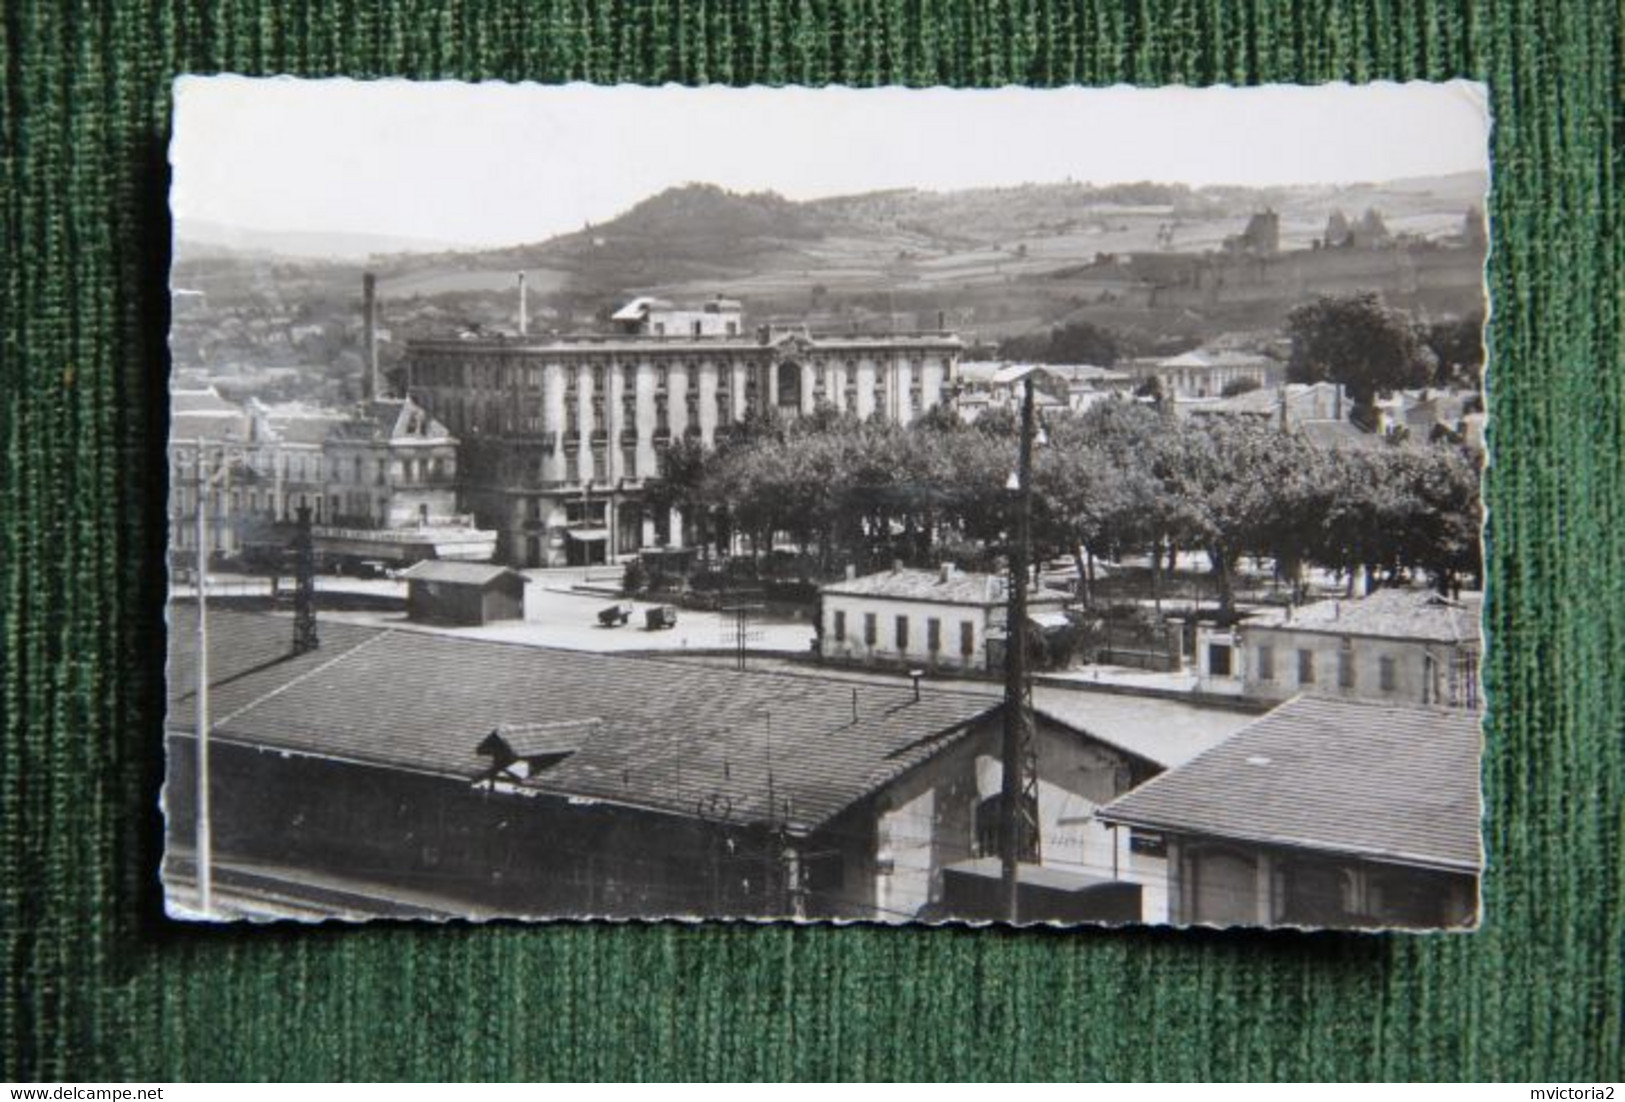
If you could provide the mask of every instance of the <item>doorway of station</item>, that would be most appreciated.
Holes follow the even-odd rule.
[[[569,566],[589,566],[606,564],[607,558],[607,529],[572,529],[567,532],[566,551],[566,561]]]

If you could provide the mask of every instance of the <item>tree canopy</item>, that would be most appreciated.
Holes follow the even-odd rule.
[[[1373,292],[1360,292],[1344,296],[1322,296],[1293,310],[1287,318],[1287,332],[1292,344],[1287,378],[1295,382],[1331,381],[1344,385],[1354,404],[1354,420],[1368,426],[1374,423],[1375,401],[1378,392],[1426,384],[1430,368],[1415,332],[1405,316],[1387,307],[1380,295]]]
[[[1342,447],[1317,446],[1298,432],[1240,416],[1182,420],[1139,401],[1118,400],[1045,417],[1046,444],[1035,451],[1033,540],[1039,556],[1073,556],[1086,586],[1086,562],[1172,548],[1206,552],[1220,605],[1232,605],[1234,571],[1246,556],[1269,558],[1283,578],[1295,581],[1306,565],[1348,576],[1419,571],[1447,588],[1480,573],[1478,453],[1449,443],[1375,443]],[[876,418],[866,422],[833,413],[826,417],[748,426],[707,453],[688,440],[665,452],[665,477],[651,488],[650,501],[683,506],[717,518],[701,530],[737,530],[759,549],[788,537],[828,577],[850,562],[870,571],[898,558],[923,567],[950,560],[985,567],[1007,550],[1014,499],[1006,484],[1017,463],[1014,418],[985,415],[970,427],[949,416],[928,416],[905,428]]]

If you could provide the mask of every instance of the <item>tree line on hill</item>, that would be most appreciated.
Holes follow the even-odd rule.
[[[1356,577],[1426,576],[1443,591],[1481,583],[1479,452],[1451,443],[1399,442],[1327,447],[1249,417],[1180,419],[1150,403],[1112,399],[1080,413],[1047,414],[1033,469],[1033,546],[1036,560],[1070,557],[1077,567],[1080,600],[1092,602],[1096,562],[1149,554],[1154,584],[1180,551],[1205,552],[1220,608],[1233,611],[1236,570],[1247,557],[1271,560],[1281,579],[1296,586],[1310,566],[1336,573],[1353,593]],[[735,427],[707,451],[696,439],[677,442],[663,455],[663,475],[648,490],[652,506],[678,506],[697,523],[701,544],[724,546],[732,533],[745,536],[755,555],[787,537],[822,579],[837,576],[847,563],[869,572],[899,559],[924,568],[947,561],[989,570],[1008,549],[1017,496],[1007,487],[1017,463],[1018,427],[1011,411],[997,408],[967,426],[952,411],[937,406],[907,428],[877,418],[862,422],[828,408],[794,422],[760,416]]]

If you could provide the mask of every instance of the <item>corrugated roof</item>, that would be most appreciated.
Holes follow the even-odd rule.
[[[879,572],[822,586],[821,593],[844,596],[872,596],[890,599],[984,606],[1003,605],[1008,597],[1003,575],[956,571],[945,581],[938,570],[905,569]],[[1035,592],[1028,596],[1031,605],[1055,605],[1065,600]]]
[[[1149,782],[1101,810],[1102,819],[1150,829],[1312,849],[1419,866],[1470,871],[1480,868],[1480,732],[1477,714],[1303,696],[1286,703],[1211,750]]]
[[[489,767],[476,747],[503,724],[600,719],[603,723],[572,757],[530,783],[549,792],[692,815],[728,815],[739,821],[760,821],[771,812],[795,829],[810,829],[952,743],[969,723],[996,710],[999,702],[976,694],[925,691],[918,702],[909,686],[726,670],[677,662],[493,643],[411,631],[369,631],[358,640],[342,638],[336,624],[324,629],[323,650],[297,659],[284,658],[292,623],[285,617],[224,611],[210,615],[216,685],[237,669],[230,704],[224,684],[215,693],[216,739],[471,779]],[[172,632],[172,679],[186,675],[192,632]],[[168,718],[172,729],[189,730],[193,720],[182,703]],[[254,689],[268,694],[245,707],[239,699]]]
[[[1333,635],[1364,636],[1448,643],[1476,643],[1481,637],[1480,625],[1482,596],[1469,593],[1457,602],[1429,590],[1386,588],[1359,599],[1320,601],[1290,609],[1271,609],[1254,614],[1240,626],[1243,632],[1262,627]]]
[[[409,580],[417,580],[472,585],[486,585],[506,575],[512,575],[528,582],[525,576],[504,566],[486,563],[452,560],[423,560],[403,572],[401,576]]]

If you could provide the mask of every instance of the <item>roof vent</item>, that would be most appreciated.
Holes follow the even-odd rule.
[[[845,571],[845,576],[847,580],[854,580],[857,576],[857,569],[856,564],[847,564]]]
[[[892,566],[892,571],[894,574],[901,573],[904,567],[903,559],[899,558],[894,558]]]
[[[943,562],[940,567],[940,577],[942,582],[945,583],[952,581],[955,576],[956,571],[955,564],[951,562]]]

